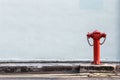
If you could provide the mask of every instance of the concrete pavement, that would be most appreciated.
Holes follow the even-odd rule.
[[[28,77],[35,78],[33,77],[38,78],[99,78],[97,77],[104,78],[120,78],[120,74],[110,73],[79,73],[65,74],[28,74],[22,73],[20,74],[0,74],[0,78],[30,78]]]
[[[120,80],[119,78],[0,78],[0,80]]]
[[[120,75],[119,74],[115,75],[117,74],[114,74],[110,73],[112,74],[108,73],[78,73],[76,74],[1,74],[0,76],[0,80],[120,80]]]

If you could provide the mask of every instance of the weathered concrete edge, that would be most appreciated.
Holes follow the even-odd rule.
[[[55,60],[25,60],[27,61],[23,60],[24,61],[18,60],[0,60],[0,63],[92,63],[92,61],[73,61],[65,60],[61,61],[57,60],[59,61]],[[113,63],[120,64],[120,61],[101,61],[101,63],[108,63],[112,64]]]
[[[105,66],[97,65],[84,65],[86,66],[82,65],[84,66],[80,66],[80,73],[115,73],[116,71],[116,65],[106,65],[108,66],[104,65]]]
[[[1,74],[6,73],[78,73],[79,71],[79,66],[44,66],[40,67],[34,66],[0,66],[0,73],[3,73]]]
[[[110,66],[89,66],[75,65],[70,66],[58,65],[60,66],[57,65],[55,66],[44,66],[40,67],[36,66],[0,66],[0,74],[7,73],[42,73],[40,74],[47,73],[99,73],[97,72],[104,73],[120,73],[120,65]]]

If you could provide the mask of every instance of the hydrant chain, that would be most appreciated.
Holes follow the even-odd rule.
[[[100,42],[100,45],[104,44],[105,40],[106,42],[106,36],[101,44]]]
[[[88,44],[91,46],[93,46],[93,44],[91,44],[88,37],[87,38]]]
[[[92,46],[94,45],[90,43],[89,38],[87,38],[88,43],[91,47]],[[106,42],[106,36],[101,44],[100,42],[100,45],[104,44],[105,40]]]

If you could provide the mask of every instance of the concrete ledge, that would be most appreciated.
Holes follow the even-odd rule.
[[[79,71],[80,67],[78,66],[43,66],[42,69],[43,72],[52,73],[79,73]]]
[[[115,63],[105,63],[101,65],[93,65],[89,63],[1,63],[0,66],[0,74],[7,73],[120,73],[120,65]]]
[[[0,60],[0,63],[92,63],[92,61],[71,61],[67,60],[69,61],[65,60],[61,61],[49,60]],[[120,61],[102,61],[102,63],[115,64],[120,64]]]
[[[4,66],[0,67],[0,73],[3,73],[1,74],[6,73],[78,73],[79,71],[79,66],[45,66],[41,67],[29,66]]]
[[[112,73],[116,72],[116,65],[112,65],[108,64],[110,65],[81,65],[80,68],[80,73],[99,73],[97,72],[102,73]]]

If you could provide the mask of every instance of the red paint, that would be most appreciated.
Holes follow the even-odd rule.
[[[88,43],[92,46],[94,47],[94,59],[93,63],[98,65],[98,64],[102,63],[100,61],[100,45],[101,45],[105,42],[106,36],[106,34],[104,33],[102,33],[97,30],[93,31],[95,32],[89,33],[87,35]],[[93,45],[90,44],[89,39],[90,38],[94,39],[93,40]],[[103,38],[104,38],[104,40],[101,44],[100,42],[100,39]]]

